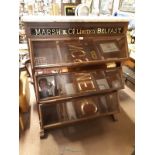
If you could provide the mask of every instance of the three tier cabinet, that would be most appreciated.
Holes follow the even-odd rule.
[[[32,73],[34,84],[38,112],[40,123],[40,136],[41,138],[45,136],[45,132],[53,128],[85,121],[102,116],[111,115],[114,117],[119,112],[119,102],[118,91],[124,88],[124,84],[122,76],[122,62],[128,58],[128,47],[126,34],[128,26],[128,20],[123,18],[105,17],[91,17],[89,16],[85,17],[67,16],[51,17],[41,16],[43,17],[35,16],[28,17],[24,16],[23,20],[25,27],[31,63]]]

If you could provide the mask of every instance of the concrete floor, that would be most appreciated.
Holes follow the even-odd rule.
[[[21,134],[19,142],[19,154],[22,155],[129,155],[133,152],[135,139],[133,138],[135,137],[134,110],[135,106],[134,105],[134,93],[129,88],[125,87],[125,89],[120,91],[119,95],[120,99],[121,112],[117,115],[118,117],[118,121],[114,122],[111,117],[108,116],[96,119],[73,126],[65,127],[57,129],[50,131],[46,139],[40,139],[39,130],[40,132],[39,122],[34,96],[31,97],[30,122],[30,127]],[[30,86],[32,91],[34,89]]]

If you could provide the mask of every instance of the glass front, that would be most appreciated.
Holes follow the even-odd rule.
[[[65,73],[60,73],[48,75],[42,75],[37,77],[38,88],[39,98],[42,99],[46,99],[50,97],[54,98],[55,97],[59,97],[76,96],[83,95],[88,93],[92,93],[112,90],[110,89],[117,90],[123,88],[123,84],[121,76],[121,72],[120,69],[110,70],[97,69],[97,70],[88,71],[84,71]]]
[[[116,114],[119,110],[118,101],[118,96],[117,92],[116,92],[105,95],[100,95],[88,97],[80,98],[56,104],[52,104],[48,103],[49,104],[43,104],[41,107],[41,111],[42,115],[43,125],[47,125],[49,124],[63,122],[71,120],[76,120],[87,117],[88,118],[92,116],[98,116],[101,114],[105,115],[110,113],[111,112],[116,112]]]
[[[64,40],[44,41],[46,40],[38,41],[32,41],[32,48],[34,55],[34,65],[35,67],[46,66],[44,67],[50,66],[54,66],[69,65],[79,63],[89,63],[96,62],[105,61],[109,59],[120,58],[125,58],[127,54],[123,51],[126,51],[125,46],[125,38],[119,37],[116,39],[111,38],[107,40],[103,39],[96,39],[79,40],[75,39],[71,40]]]

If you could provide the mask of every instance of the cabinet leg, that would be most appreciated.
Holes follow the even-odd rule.
[[[118,121],[118,117],[116,115],[112,114],[111,116],[112,116],[113,121]]]
[[[44,133],[46,132],[42,129],[40,132],[40,139],[46,138],[47,137],[47,133]]]

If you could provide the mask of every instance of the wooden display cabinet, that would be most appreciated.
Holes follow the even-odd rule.
[[[71,124],[106,115],[114,115],[119,112],[119,104],[118,91],[124,88],[124,85],[122,75],[122,67],[121,63],[128,58],[128,53],[127,38],[126,34],[128,25],[128,19],[121,18],[86,17],[23,17],[27,38],[30,55],[36,98],[40,122],[41,132],[40,137],[44,137],[46,130],[51,128],[60,127],[64,125]]]

